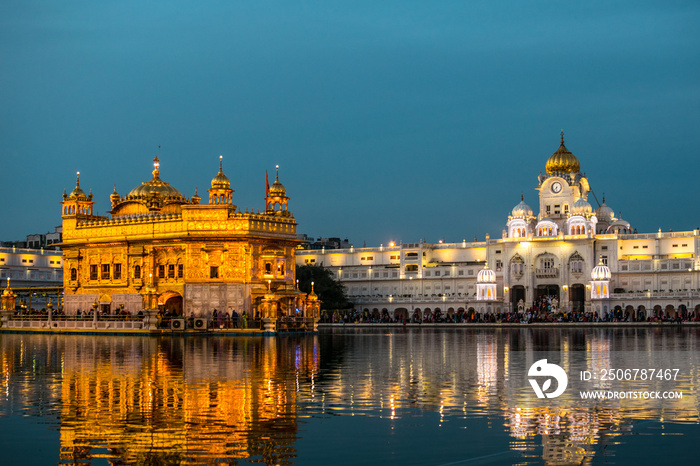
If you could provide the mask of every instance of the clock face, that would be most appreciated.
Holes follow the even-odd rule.
[[[554,193],[558,193],[562,190],[562,186],[561,183],[557,182],[556,182],[554,183],[553,183],[551,188]]]

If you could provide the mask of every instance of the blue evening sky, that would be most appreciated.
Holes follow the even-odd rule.
[[[51,1],[7,0],[0,3],[0,240],[22,240],[26,234],[51,231],[59,223],[62,190],[72,191],[79,170],[83,189],[94,191],[97,212],[107,212],[114,183],[122,196],[151,176],[152,160],[161,144],[161,177],[190,197],[197,186],[203,199],[218,168],[219,153],[235,190],[234,203],[244,208],[264,209],[265,171],[273,178],[277,163],[301,234],[348,237],[356,246],[402,241],[460,241],[499,235],[521,195],[537,211],[537,176],[559,144],[559,132],[563,127],[567,147],[578,157],[595,193],[641,232],[700,228],[698,185],[700,166],[700,2],[694,1],[312,1]]]

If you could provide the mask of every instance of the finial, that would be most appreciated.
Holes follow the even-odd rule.
[[[314,283],[312,280],[311,285],[311,292],[313,295],[314,291]]]
[[[602,200],[603,198],[603,203],[605,203],[605,193],[603,193]]]
[[[117,192],[116,188],[116,184],[114,184],[114,194],[118,193]]]
[[[521,193],[521,202],[524,202],[524,196],[522,190]]]
[[[279,181],[279,165],[276,165],[276,180]]]
[[[158,178],[159,174],[159,158],[157,155],[153,160],[154,164],[153,162],[154,169],[152,173],[154,177],[154,178]]]
[[[562,128],[561,131],[561,144],[564,145],[564,132]]]
[[[220,172],[222,172],[222,161],[223,157],[222,155],[218,156],[220,157]]]
[[[77,170],[76,175],[77,179],[76,184],[77,187],[79,187],[79,178],[80,172],[78,171]]]
[[[199,188],[195,187],[195,196],[198,196],[198,189]]]

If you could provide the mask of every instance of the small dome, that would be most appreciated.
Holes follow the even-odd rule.
[[[280,196],[282,197],[286,195],[286,190],[279,180],[276,180],[270,187],[270,195],[273,196]]]
[[[617,233],[632,233],[632,229],[630,223],[626,221],[621,218],[617,218],[608,228],[608,232]]]
[[[494,271],[488,268],[488,264],[482,270],[478,272],[477,277],[477,283],[496,283],[496,277]]]
[[[550,156],[546,164],[546,170],[547,174],[562,173],[576,173],[580,172],[580,163],[574,155],[566,149],[564,143],[563,130],[561,136],[561,143],[559,149]]]
[[[591,276],[592,280],[608,280],[611,278],[611,274],[610,270],[607,266],[603,264],[601,260],[597,266],[592,269]]]
[[[85,198],[87,197],[83,190],[81,189],[79,185],[74,188],[69,197],[74,199],[76,198],[80,199]]]
[[[605,201],[605,197],[603,195],[603,202],[598,209],[596,209],[595,213],[598,220],[607,223],[611,223],[616,220],[613,209],[606,205]]]
[[[87,199],[87,197],[85,193],[82,189],[79,184],[79,172],[77,172],[77,175],[76,186],[72,191],[70,194],[69,198],[74,199]]]
[[[512,217],[517,218],[524,218],[533,216],[533,211],[524,201],[521,195],[521,202],[513,208],[511,213]]]
[[[230,189],[231,183],[227,176],[223,173],[222,164],[222,156],[220,156],[220,169],[216,176],[212,179],[211,184],[212,189]]]
[[[572,215],[579,215],[584,216],[593,212],[592,206],[582,197],[573,204],[571,211]]]
[[[286,197],[286,189],[279,180],[279,165],[276,166],[277,171],[276,178],[275,182],[270,186],[269,191],[269,196],[274,197]]]

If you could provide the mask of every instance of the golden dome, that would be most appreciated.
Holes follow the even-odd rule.
[[[276,166],[277,171],[276,178],[275,182],[270,186],[269,191],[269,196],[274,197],[286,197],[286,189],[279,180],[279,165]]]
[[[69,198],[74,199],[87,199],[87,197],[85,193],[82,189],[79,184],[79,172],[77,172],[77,177],[76,186],[71,193],[69,197]]]
[[[220,154],[220,169],[216,176],[212,179],[211,184],[212,189],[230,189],[230,185],[231,185],[230,181],[227,176],[223,173],[222,164],[222,157]]]
[[[159,177],[159,160],[157,156],[154,159],[154,164],[153,177],[150,181],[145,182],[133,189],[129,194],[129,196],[135,196],[139,197],[142,196],[149,197],[153,191],[160,197],[174,197],[183,198],[182,194],[175,188],[168,183],[163,181]]]
[[[561,133],[561,144],[558,150],[551,155],[546,164],[546,170],[547,174],[560,173],[576,173],[580,172],[580,163],[576,157],[572,153],[568,151],[564,144],[563,130]]]

